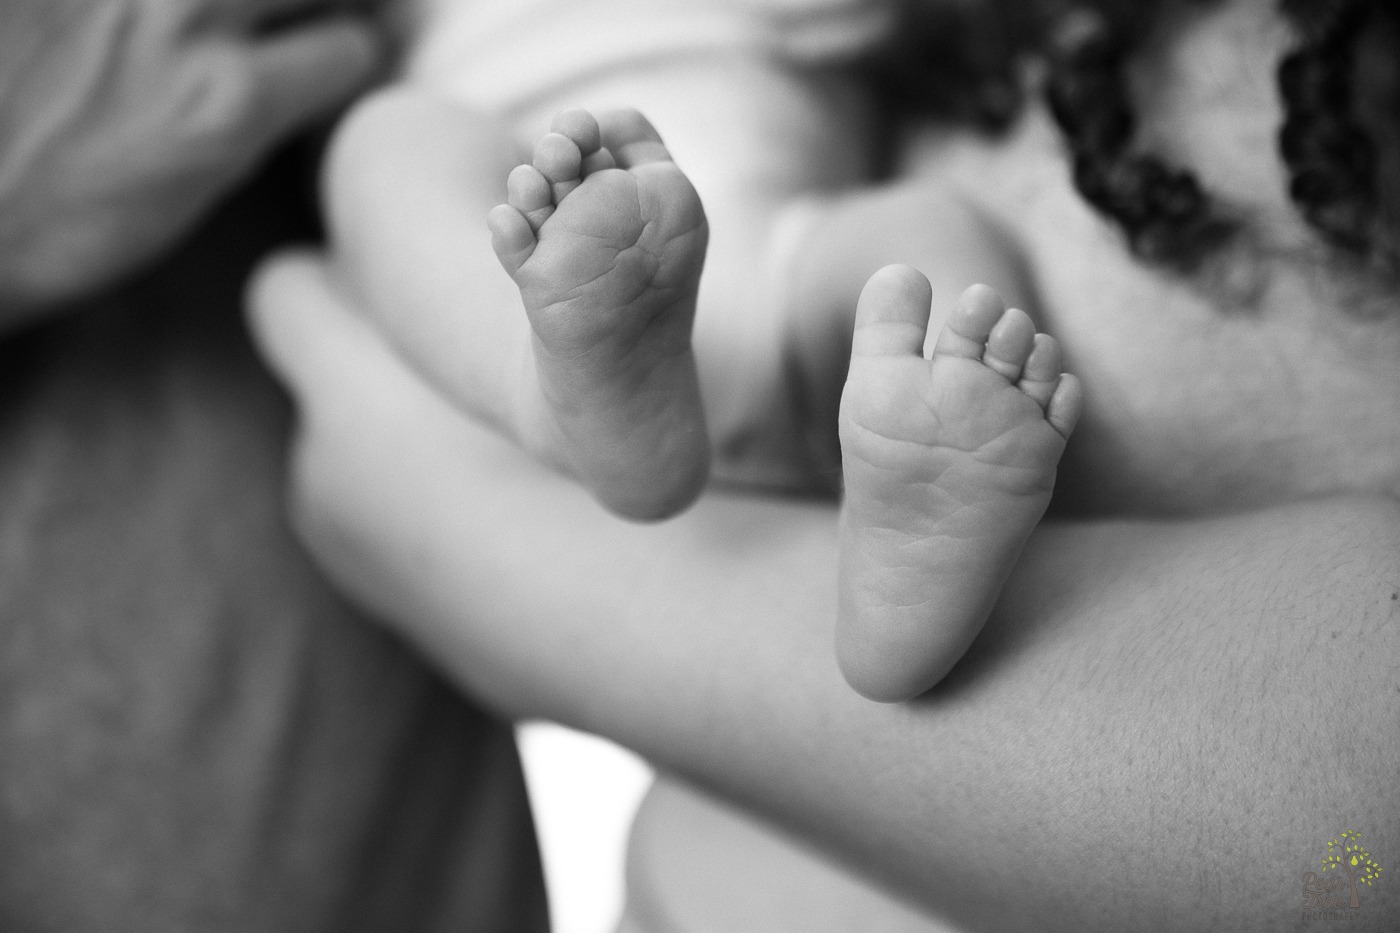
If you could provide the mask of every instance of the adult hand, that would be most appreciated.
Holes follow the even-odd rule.
[[[382,49],[374,26],[357,14],[367,3],[354,0],[12,0],[0,5],[0,328],[25,314],[96,288],[152,259],[172,243],[277,142],[367,84],[379,65]]]
[[[372,455],[381,448],[394,452],[428,445],[433,454],[419,458],[450,474],[457,469],[460,439],[503,445],[498,438],[472,423],[405,364],[371,323],[347,285],[321,253],[297,251],[270,256],[251,278],[248,289],[249,324],[263,357],[294,400],[298,413],[288,487],[292,518],[304,541],[344,592],[376,611],[396,618],[415,614],[410,605],[429,588],[415,578],[416,568],[406,567],[392,555],[415,552],[413,541],[424,533],[414,525],[452,524],[453,518],[434,494],[438,482],[403,483],[404,471],[392,460]]]

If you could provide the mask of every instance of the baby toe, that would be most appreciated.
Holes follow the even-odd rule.
[[[1012,382],[1018,381],[1024,366],[1033,349],[1035,340],[1035,327],[1028,314],[1020,309],[1013,308],[1006,311],[992,329],[987,339],[986,348],[982,360],[984,364]]]
[[[647,163],[670,160],[670,155],[659,134],[645,116],[635,109],[620,109],[600,113],[598,117],[601,130],[603,144],[613,152],[620,167],[633,168]]]
[[[609,150],[604,147],[584,157],[580,171],[581,176],[586,177],[596,172],[617,167],[617,161]]]
[[[519,165],[512,171],[507,180],[507,204],[525,216],[532,230],[537,233],[540,226],[553,211],[553,197],[550,183],[540,171],[530,165]]]
[[[1018,386],[1043,409],[1047,407],[1060,380],[1062,360],[1058,342],[1048,335],[1037,332],[1034,337],[1034,343],[1029,356],[1025,361]]]
[[[509,205],[498,205],[488,215],[487,224],[492,236],[492,247],[499,260],[512,275],[531,254],[536,243],[535,231],[527,219],[520,211]]]
[[[534,168],[549,181],[555,204],[576,187],[580,180],[583,156],[577,144],[571,139],[563,134],[551,132],[542,137],[536,145],[532,162]]]
[[[1046,417],[1049,422],[1062,437],[1068,439],[1077,424],[1084,407],[1083,389],[1077,378],[1071,374],[1063,374],[1047,406]]]
[[[993,328],[1005,313],[1005,304],[997,292],[986,285],[973,285],[963,292],[940,333],[934,349],[935,355],[955,356],[975,360],[983,356],[987,339]]]
[[[586,157],[600,149],[601,145],[601,131],[598,121],[590,112],[580,109],[573,109],[562,112],[556,116],[550,127],[551,133],[562,135],[573,141],[582,155]]]

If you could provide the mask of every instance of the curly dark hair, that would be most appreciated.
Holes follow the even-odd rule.
[[[1133,252],[1149,260],[1189,269],[1197,265],[1236,231],[1235,221],[1221,216],[1192,172],[1171,166],[1158,156],[1135,151],[1136,120],[1124,69],[1130,53],[1149,33],[1160,10],[1139,4],[1136,17],[1105,15],[1123,8],[1106,4],[1097,9],[1078,7],[1063,16],[1050,37],[1047,100],[1069,147],[1075,185],[1088,202],[1120,225]]]
[[[1280,150],[1291,174],[1290,194],[1299,205],[1308,221],[1335,245],[1360,255],[1370,251],[1377,233],[1378,199],[1377,149],[1374,140],[1358,119],[1354,88],[1356,47],[1362,32],[1380,9],[1381,3],[1302,2],[1291,0],[1283,5],[1303,34],[1303,44],[1282,61],[1279,71],[1279,84],[1288,112],[1280,134]]]
[[[937,57],[937,67],[926,67],[921,93],[937,82],[936,102],[950,100],[950,79],[984,89],[965,96],[962,110],[942,105],[944,114],[968,116],[989,129],[1007,124],[1020,101],[1012,90],[1015,57],[1034,52],[1049,63],[1045,95],[1070,152],[1074,183],[1086,200],[1123,230],[1129,247],[1144,259],[1190,272],[1240,228],[1218,205],[1193,174],[1137,147],[1135,112],[1125,72],[1127,63],[1172,11],[1212,6],[1217,0],[983,0],[910,0],[907,33],[928,35],[934,25],[942,30],[919,53],[926,62]],[[1395,0],[1281,0],[1279,7],[1298,35],[1298,44],[1278,65],[1278,83],[1286,117],[1279,133],[1280,151],[1290,175],[1290,194],[1306,221],[1330,244],[1368,266],[1394,275],[1400,265],[1394,204],[1400,199],[1400,168],[1378,158],[1378,134],[1389,141],[1392,161],[1400,135],[1396,65],[1400,55],[1400,3]],[[1364,42],[1381,43],[1373,57],[1382,64],[1382,80],[1357,88],[1358,59]],[[989,108],[987,87],[1002,107]],[[950,44],[969,50],[950,56]]]
[[[1235,224],[1220,213],[1191,173],[1167,166],[1157,157],[1134,152],[1132,110],[1121,74],[1125,58],[1155,24],[1143,7],[1170,8],[1172,3],[1133,4],[1127,13],[1122,4],[1099,2],[1092,6],[1099,26],[1050,58],[1053,63],[1047,89],[1053,112],[1070,142],[1077,186],[1086,199],[1122,226],[1133,249],[1144,257],[1189,271],[1234,231]],[[1365,31],[1395,22],[1397,4],[1383,0],[1284,0],[1279,6],[1298,34],[1298,45],[1280,62],[1277,79],[1286,117],[1279,133],[1280,152],[1290,174],[1290,195],[1309,224],[1330,244],[1370,266],[1394,271],[1393,225],[1382,210],[1376,141],[1361,120],[1356,85],[1359,45]],[[1177,0],[1177,7],[1193,0]]]

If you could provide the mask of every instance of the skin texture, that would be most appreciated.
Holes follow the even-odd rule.
[[[671,524],[633,529],[603,515],[582,491],[537,469],[487,433],[465,423],[402,367],[337,296],[317,262],[301,257],[266,268],[252,302],[264,348],[302,404],[303,430],[296,467],[297,512],[305,537],[346,590],[393,619],[468,689],[510,715],[550,717],[621,740],[670,770],[759,810],[835,851],[884,883],[973,929],[1289,929],[1299,924],[1297,878],[1342,824],[1364,824],[1376,853],[1399,847],[1396,722],[1400,722],[1400,624],[1394,568],[1400,557],[1400,509],[1388,500],[1339,500],[1185,523],[1103,522],[1040,530],[1032,539],[989,624],[963,666],[925,700],[892,708],[871,704],[850,692],[831,659],[837,545],[830,507],[712,496]],[[1361,929],[1388,929],[1396,906],[1379,896],[1354,918]]]
[[[16,0],[0,8],[0,183],[0,329],[138,269],[161,254],[278,143],[364,86],[379,66],[380,48],[374,28],[353,12],[366,3],[340,0],[314,16],[275,26],[307,5],[299,0]]]

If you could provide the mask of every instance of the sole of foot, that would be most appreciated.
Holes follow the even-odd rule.
[[[533,334],[533,371],[527,374],[520,421],[526,447],[575,476],[610,510],[634,520],[657,520],[680,511],[696,498],[709,473],[709,444],[690,339],[709,230],[699,197],[650,124],[635,110],[593,114],[575,109],[561,114],[535,147],[531,164],[518,166],[507,179],[507,202],[492,210],[488,220],[497,257],[520,291]]]
[[[1026,541],[1048,506],[1060,457],[1082,409],[1082,391],[1075,377],[1060,372],[1061,353],[1053,338],[1038,333],[1026,312],[1008,308],[991,288],[975,285],[964,293],[926,359],[931,293],[927,279],[910,267],[892,266],[878,271],[866,285],[858,306],[851,362],[840,413],[844,482],[837,654],[844,677],[861,695],[884,702],[905,701],[926,691],[946,675],[980,631]]]

